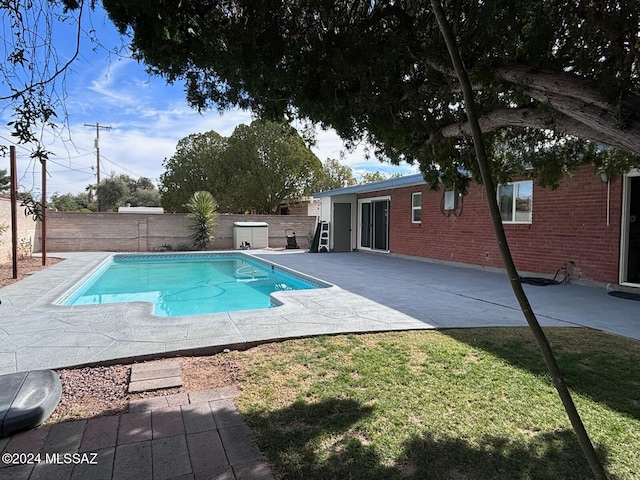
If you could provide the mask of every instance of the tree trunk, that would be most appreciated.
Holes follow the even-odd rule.
[[[472,133],[478,164],[481,171],[491,215],[493,225],[500,250],[512,288],[527,321],[541,350],[549,373],[557,390],[575,432],[584,454],[588,461],[595,478],[599,480],[605,480],[607,476],[590,440],[561,373],[554,355],[546,337],[530,305],[519,278],[518,273],[512,258],[504,230],[497,202],[494,185],[478,119],[474,102],[473,90],[465,69],[454,37],[448,24],[443,8],[438,0],[431,0],[435,15],[449,51],[454,68],[463,88],[465,104],[468,120]]]

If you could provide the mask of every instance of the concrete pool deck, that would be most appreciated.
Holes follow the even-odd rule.
[[[139,303],[66,307],[52,303],[111,254],[105,252],[52,254],[67,259],[0,290],[0,374],[44,368],[58,368],[106,362],[140,360],[173,354],[212,353],[226,348],[241,349],[266,341],[323,334],[421,329],[498,326],[526,326],[504,274],[388,256],[363,253],[310,254],[300,251],[251,251],[258,257],[334,284],[331,288],[275,293],[285,305],[269,309],[167,318],[152,316],[150,304]],[[605,288],[576,285],[560,285],[545,287],[525,286],[541,324],[545,326],[585,326],[640,340],[640,303],[608,296]]]
[[[526,326],[504,274],[442,265],[382,255],[358,253],[305,254],[301,252],[254,252],[256,256],[338,285],[327,289],[279,293],[286,305],[271,309],[177,318],[151,316],[149,304],[64,307],[51,304],[110,254],[102,253],[65,254],[66,260],[0,290],[0,373],[169,355],[176,352],[240,348],[263,341],[327,333],[494,326]],[[188,479],[271,480],[275,479],[232,400],[238,391],[234,386],[220,389],[145,398],[131,402],[127,413],[48,425],[0,439],[1,453],[72,452],[95,456],[95,464],[0,464],[0,477],[20,479],[52,478],[61,479],[90,478]],[[587,326],[640,340],[640,303],[608,296],[606,289],[571,285],[548,287],[525,287],[543,326]]]

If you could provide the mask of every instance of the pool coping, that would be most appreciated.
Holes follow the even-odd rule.
[[[432,325],[334,285],[318,289],[276,292],[272,296],[283,305],[272,308],[176,317],[153,316],[151,303],[135,302],[123,304],[70,306],[55,305],[55,301],[115,252],[49,253],[64,260],[0,290],[0,374],[28,370],[129,362],[167,356],[217,353],[225,349],[245,349],[264,342],[324,334],[420,329],[431,329]],[[275,258],[269,263],[279,264]],[[304,277],[315,277],[297,272]],[[283,266],[285,270],[296,271]]]

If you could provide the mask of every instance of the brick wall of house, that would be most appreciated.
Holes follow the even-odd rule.
[[[584,166],[574,176],[563,178],[557,191],[533,185],[532,224],[504,225],[516,266],[522,271],[553,275],[566,260],[574,260],[573,278],[591,281],[617,283],[618,277],[622,193],[622,175],[613,175],[610,184],[610,220],[607,226],[607,184],[602,182],[589,166]],[[368,193],[367,197],[390,195],[390,252],[400,254],[500,268],[503,264],[494,235],[483,187],[473,184],[464,198],[461,216],[445,216],[441,213],[442,191],[433,192],[426,185]],[[422,223],[411,224],[411,193],[422,191]]]

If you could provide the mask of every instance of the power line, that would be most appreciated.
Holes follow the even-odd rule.
[[[29,154],[29,163],[22,176],[19,181],[23,181],[27,174],[32,173],[30,174],[35,175],[35,172],[29,170],[33,163],[32,159],[30,154],[33,152],[23,145],[19,144],[15,144],[14,140],[9,139],[2,135],[0,135],[0,139],[7,141],[9,143],[14,144],[18,148]],[[95,167],[85,167],[75,168],[70,165],[66,165],[51,159],[52,158],[48,158],[48,161],[68,170],[82,173],[86,173],[85,170],[89,169],[93,170]],[[80,158],[92,154],[91,151],[74,157],[69,157],[66,159],[70,160]],[[48,172],[51,173],[61,173],[59,172]]]
[[[69,156],[70,157],[66,157],[63,159],[72,160],[80,158],[87,156],[92,155],[92,152],[85,152],[87,153],[80,154],[76,156],[73,157]]]
[[[82,173],[87,173],[86,170],[91,170],[94,168],[92,167],[84,167],[80,169],[71,167],[55,161],[50,159],[49,158],[49,162],[69,170]],[[55,172],[50,172],[53,173]]]
[[[103,155],[103,159],[110,163],[111,163],[121,169],[137,177],[144,177],[144,175],[141,175],[119,164],[114,161]]]

